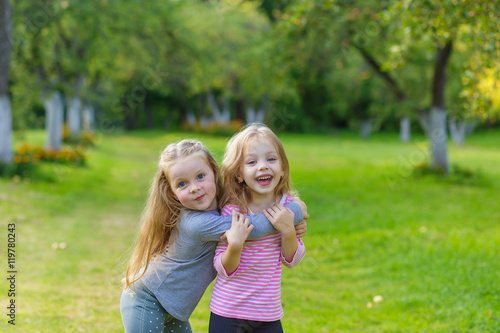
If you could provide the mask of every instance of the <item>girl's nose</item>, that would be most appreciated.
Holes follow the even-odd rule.
[[[259,164],[259,166],[258,170],[264,170],[268,169],[268,167],[267,163],[263,162]]]
[[[191,186],[190,189],[190,193],[195,193],[201,188],[197,185],[195,184]]]

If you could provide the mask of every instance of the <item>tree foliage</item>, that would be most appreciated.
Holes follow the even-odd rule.
[[[253,1],[235,0],[205,1],[107,0],[84,2],[53,0],[42,3],[19,0],[14,3],[14,52],[10,90],[13,99],[15,127],[34,126],[36,117],[43,116],[41,100],[52,91],[60,91],[65,97],[78,96],[97,107],[101,124],[111,123],[129,128],[162,126],[166,123],[185,121],[190,113],[196,118],[213,116],[207,96],[212,94],[218,104],[229,103],[232,117],[244,118],[247,108],[257,106],[267,100],[268,120],[279,117],[283,129],[312,130],[342,126],[356,126],[368,118],[376,127],[395,128],[398,118],[407,115],[416,119],[418,113],[429,110],[435,98],[431,89],[435,74],[437,51],[448,43],[452,46],[446,66],[447,82],[444,97],[449,114],[457,118],[495,119],[498,111],[498,63],[499,33],[497,27],[499,1],[397,1],[337,0]]]

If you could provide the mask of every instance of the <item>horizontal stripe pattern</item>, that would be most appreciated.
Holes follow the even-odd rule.
[[[299,264],[305,255],[305,248],[303,242],[299,239],[299,246],[291,262],[287,262],[281,252],[281,235],[278,231],[267,236],[254,240],[246,241],[241,254],[240,264],[236,271],[228,276],[222,264],[221,258],[227,247],[226,243],[219,243],[216,249],[214,261],[214,266],[218,274],[212,293],[210,304],[210,310],[218,315],[226,317],[262,321],[272,321],[279,320],[283,315],[283,310],[281,304],[281,286],[282,264],[290,268]],[[238,206],[233,205],[226,205],[222,211],[222,215],[231,215],[232,208],[239,214]],[[284,196],[282,204],[292,202],[292,197]]]

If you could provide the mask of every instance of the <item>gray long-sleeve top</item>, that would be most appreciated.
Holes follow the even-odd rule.
[[[213,266],[214,251],[221,235],[231,227],[232,216],[220,216],[217,211],[202,212],[185,210],[182,214],[178,225],[178,229],[165,252],[150,262],[148,269],[142,279],[147,288],[153,293],[167,312],[179,320],[187,321],[197,305],[206,289],[216,276],[216,272]],[[276,231],[263,213],[249,217],[254,227],[248,239],[257,239]],[[303,221],[303,216],[300,206],[296,203],[290,203],[287,207],[291,209],[295,216],[294,221],[295,225]]]

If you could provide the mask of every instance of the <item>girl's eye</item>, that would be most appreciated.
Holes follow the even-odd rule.
[[[277,161],[277,158],[272,157],[268,159],[268,161],[273,162]]]
[[[257,162],[255,161],[251,160],[253,161],[248,161],[247,164],[252,165],[253,165]]]
[[[198,180],[200,180],[206,177],[205,176],[204,174],[199,174],[197,177]]]
[[[188,184],[185,182],[180,182],[179,184],[178,182],[178,187],[181,188],[186,186]]]

